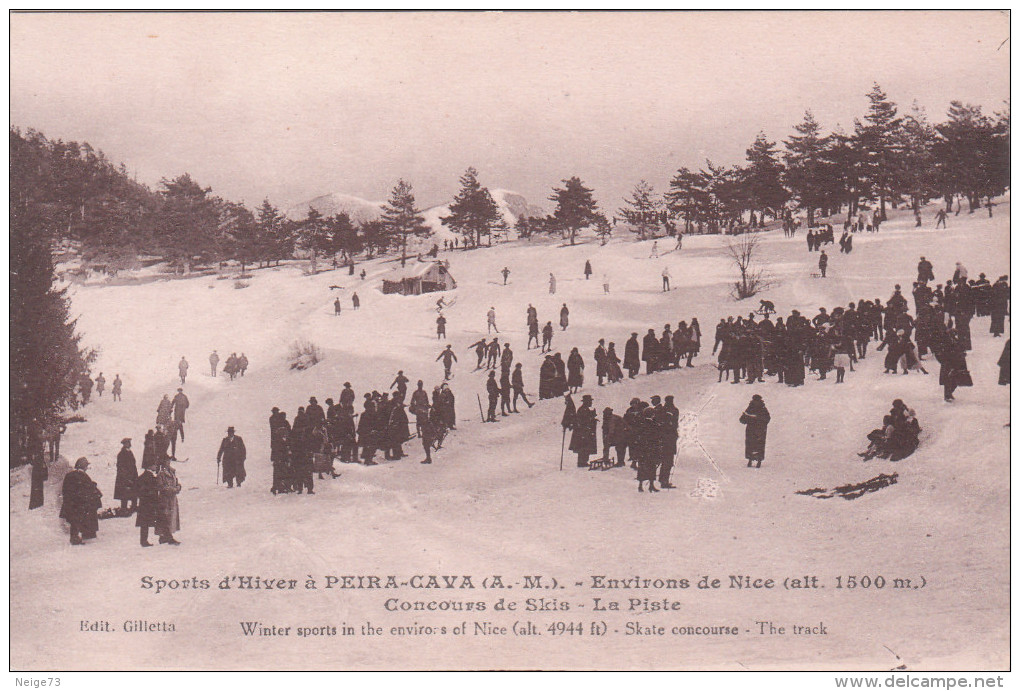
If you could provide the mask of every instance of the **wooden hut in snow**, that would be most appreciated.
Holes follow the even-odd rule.
[[[425,293],[451,290],[456,288],[456,282],[449,271],[448,265],[441,261],[429,261],[410,264],[402,268],[398,267],[383,278],[383,294],[397,293],[405,295],[418,295]]]

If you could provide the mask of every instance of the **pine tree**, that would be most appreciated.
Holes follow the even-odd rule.
[[[409,236],[424,237],[430,233],[430,228],[426,225],[424,217],[416,207],[415,197],[410,183],[400,179],[392,191],[390,199],[383,207],[382,220],[387,231],[391,237],[398,240],[401,248],[401,260],[402,266],[406,259],[407,241]]]
[[[257,261],[265,262],[268,267],[270,262],[275,260],[278,266],[281,259],[289,257],[293,250],[293,237],[290,226],[286,218],[265,198],[259,209],[256,223],[257,229]]]
[[[441,223],[471,242],[475,248],[480,245],[482,236],[490,236],[495,231],[508,229],[498,206],[487,188],[481,186],[477,179],[478,171],[470,166],[460,180],[461,188],[450,207],[450,215],[440,218]]]
[[[309,208],[306,218],[298,224],[298,238],[302,247],[311,253],[311,264],[313,273],[317,272],[317,261],[320,253],[330,253],[332,241],[324,216],[317,209]]]
[[[876,83],[868,94],[869,108],[863,122],[855,120],[855,144],[861,155],[861,171],[863,179],[868,183],[868,194],[879,200],[879,218],[886,221],[886,201],[897,198],[902,175],[902,130],[903,118],[899,117],[896,106]]]
[[[259,226],[255,219],[254,214],[241,203],[225,202],[221,212],[221,230],[226,236],[229,249],[226,254],[240,263],[243,276],[248,265],[258,261],[260,254]]]
[[[659,225],[663,207],[662,199],[655,192],[653,187],[643,179],[635,185],[630,198],[623,199],[627,206],[618,210],[622,217],[631,225],[633,232],[637,232],[640,240],[645,240],[649,235],[654,236]]]
[[[941,181],[947,197],[962,193],[968,200],[971,212],[980,207],[980,197],[990,197],[1001,193],[1008,184],[1008,113],[996,123],[983,114],[980,107],[952,100],[948,113],[948,121],[936,127],[940,136],[934,147],[936,157],[941,173]]]
[[[600,240],[600,245],[605,246],[608,242],[612,233],[613,227],[605,216],[600,214],[595,225],[595,231]]]
[[[205,262],[218,255],[219,215],[216,198],[210,194],[212,188],[202,188],[186,173],[173,179],[161,179],[162,204],[157,217],[156,227],[158,248],[173,266],[190,272],[193,257]]]
[[[556,207],[549,220],[553,226],[568,234],[571,245],[575,244],[576,234],[582,229],[596,222],[598,218],[598,207],[592,196],[593,190],[584,186],[582,181],[576,176],[563,180],[564,188],[553,188],[553,194],[548,198],[556,203]]]
[[[788,193],[783,185],[783,166],[779,161],[774,142],[769,142],[763,133],[759,133],[746,154],[749,164],[744,171],[744,180],[751,211],[761,211],[763,221],[766,210],[774,217],[778,216],[780,209],[788,198]]]
[[[684,233],[691,233],[695,225],[703,223],[705,211],[708,205],[708,195],[704,176],[684,167],[679,169],[677,173],[670,181],[670,189],[665,195],[666,208],[673,217],[679,216],[684,219]]]
[[[862,178],[863,154],[855,145],[854,138],[847,135],[838,124],[830,136],[825,152],[825,160],[832,172],[831,179],[831,188],[828,195],[830,208],[839,208],[843,203],[847,205],[847,219],[858,213],[859,200],[865,191],[866,185]]]
[[[9,365],[10,381],[11,465],[18,465],[26,458],[28,440],[39,438],[43,430],[58,425],[66,410],[77,408],[80,402],[75,388],[96,357],[95,351],[82,348],[75,323],[69,316],[69,301],[64,290],[55,290],[51,243],[66,220],[59,211],[53,188],[38,184],[45,173],[39,166],[40,158],[21,147],[12,146],[10,157],[10,261],[9,306],[10,350]]]
[[[358,232],[361,244],[367,249],[367,258],[371,259],[376,253],[380,253],[386,249],[390,244],[391,238],[389,231],[384,221],[380,220],[372,220],[368,221],[364,221],[359,225]]]
[[[786,185],[797,199],[800,207],[806,209],[809,228],[814,226],[814,213],[818,209],[826,206],[828,200],[827,179],[832,172],[825,160],[827,138],[822,136],[820,127],[810,110],[805,112],[803,121],[794,128],[797,133],[784,142],[787,151],[784,157],[786,166],[785,177]]]
[[[909,115],[905,116],[903,120],[901,140],[902,144],[900,187],[903,193],[910,197],[912,209],[918,214],[923,202],[938,194],[938,184],[934,153],[934,144],[938,134],[929,122],[923,108],[915,102]]]
[[[362,248],[355,226],[346,212],[342,212],[329,217],[325,220],[326,230],[329,237],[329,252],[333,254],[340,252],[348,260]]]

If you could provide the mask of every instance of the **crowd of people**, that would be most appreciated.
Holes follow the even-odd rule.
[[[676,455],[680,414],[672,396],[651,396],[650,403],[634,397],[622,416],[607,406],[602,410],[602,456],[593,463],[590,459],[598,454],[597,433],[598,420],[591,395],[583,394],[581,407],[576,407],[569,393],[565,398],[565,410],[561,423],[565,435],[568,430],[571,434],[569,450],[577,455],[577,468],[596,467],[602,469],[626,467],[629,453],[630,467],[637,471],[638,491],[643,492],[646,482],[649,492],[658,492],[655,481],[663,488],[670,489],[675,487],[670,481]]]
[[[347,381],[337,399],[327,398],[324,409],[313,395],[306,406],[299,407],[292,421],[288,421],[286,412],[274,406],[269,420],[270,434],[270,459],[273,467],[272,494],[314,492],[314,475],[338,477],[333,464],[338,460],[342,463],[362,463],[367,466],[377,465],[376,453],[382,450],[385,460],[398,460],[407,457],[403,446],[415,436],[419,438],[425,454],[424,464],[432,463],[432,452],[440,447],[448,432],[456,428],[454,394],[446,382],[433,388],[431,401],[421,379],[406,405],[409,379],[399,371],[392,385],[393,391],[364,393],[362,412],[355,412],[356,393]],[[408,412],[415,418],[415,434],[410,433]],[[230,483],[231,479],[225,467],[224,481]]]
[[[632,398],[627,409],[621,416],[608,406],[602,410],[602,457],[591,460],[598,455],[597,432],[598,420],[591,395],[582,395],[582,406],[576,407],[569,392],[564,398],[565,408],[561,423],[565,435],[568,430],[571,434],[569,450],[577,455],[577,467],[603,470],[625,467],[629,456],[630,467],[637,471],[638,491],[643,493],[646,482],[649,492],[675,488],[670,480],[677,456],[681,415],[671,395],[663,397],[654,394],[648,403],[639,398]],[[762,397],[756,393],[738,421],[745,426],[745,455],[748,467],[760,467],[764,459],[767,427],[771,419]]]
[[[718,353],[719,382],[754,384],[769,376],[792,387],[802,386],[809,371],[824,381],[833,370],[837,385],[865,358],[871,341],[883,352],[885,374],[928,373],[922,364],[929,351],[941,365],[939,381],[949,402],[958,387],[973,385],[965,356],[971,349],[971,320],[990,316],[990,334],[1003,336],[1010,298],[1008,275],[991,282],[982,274],[971,280],[963,263],[957,263],[952,278],[938,285],[932,263],[921,256],[912,290],[914,316],[899,284],[887,301],[863,299],[819,312],[809,319],[796,310],[774,320],[775,305],[764,299],[755,313],[719,319],[712,354]],[[364,393],[361,412],[355,410],[356,393],[346,382],[336,401],[328,397],[322,407],[314,396],[288,421],[287,414],[274,406],[269,420],[273,494],[314,494],[314,478],[338,477],[334,462],[376,465],[379,450],[387,461],[406,458],[405,444],[418,437],[428,464],[456,423],[454,395],[448,384],[456,357],[450,344],[436,358],[444,362],[445,381],[427,392],[422,381],[409,393],[409,380],[400,370],[387,392]],[[598,419],[592,395],[584,394],[579,408],[571,398],[585,386],[586,361],[576,346],[566,358],[552,349],[553,321],[540,328],[536,308],[527,305],[528,351],[534,345],[544,357],[539,370],[538,399],[564,398],[566,406],[561,424],[579,468],[630,468],[636,470],[639,492],[673,488],[670,480],[677,451],[681,416],[672,396],[632,399],[623,415],[606,406],[601,413],[601,457],[598,452]],[[162,544],[179,544],[172,534],[179,529],[178,483],[173,468],[178,440],[183,443],[188,399],[183,390],[189,367],[183,355],[178,365],[181,385],[173,399],[166,393],[157,406],[155,427],[146,433],[140,474],[127,437],[118,456],[114,498],[122,503],[118,515],[136,514],[142,546],[149,546],[148,531],[154,527]],[[619,356],[615,343],[600,338],[592,356],[598,387],[637,377],[644,362],[647,373],[691,367],[701,348],[702,333],[697,317],[645,333],[632,332]],[[525,392],[522,368],[509,344],[487,335],[469,346],[477,355],[476,370],[487,369],[485,423],[519,412],[518,399],[533,407]],[[71,525],[72,545],[97,536],[96,514],[103,494],[87,475],[88,461],[82,457],[65,479],[62,515]],[[879,427],[868,434],[869,447],[858,456],[899,461],[917,450],[921,430],[915,412],[897,399]],[[748,467],[761,468],[770,416],[761,396],[755,394],[738,421],[745,426],[745,456]],[[230,426],[217,454],[218,482],[239,488],[246,479],[244,441]],[[844,227],[840,251],[851,252],[853,232],[878,230],[878,223],[855,220]],[[808,230],[809,250],[833,243],[831,224]],[[232,379],[245,374],[249,360],[232,352],[222,369]],[[102,397],[107,382],[101,372],[94,383],[86,374],[79,384],[86,403],[93,388]],[[1000,383],[1009,384],[1009,341],[1000,359]],[[564,302],[558,318],[561,331],[570,326],[570,311]],[[494,307],[487,312],[487,332],[499,334]],[[216,376],[219,356],[215,350],[209,357],[211,376]],[[113,383],[114,400],[119,400],[122,384],[118,373]],[[445,320],[441,312],[436,335],[445,339]],[[668,272],[664,272],[664,289],[668,291]],[[585,280],[593,273],[587,264]],[[550,274],[551,293],[556,279]]]

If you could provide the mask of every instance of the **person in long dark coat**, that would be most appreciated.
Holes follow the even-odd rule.
[[[656,421],[659,425],[659,429],[661,444],[661,463],[659,471],[660,487],[669,489],[676,488],[669,480],[677,453],[678,435],[678,429],[680,414],[674,403],[674,396],[665,396],[665,404],[656,411]]]
[[[156,528],[159,511],[159,483],[155,474],[155,467],[143,464],[143,468],[134,486],[138,501],[136,519],[136,527],[140,527],[140,546],[145,547],[151,546],[148,540],[149,528]]]
[[[649,374],[656,371],[658,362],[657,354],[659,345],[658,340],[653,329],[649,329],[643,340],[643,345],[641,358],[646,364],[646,373]]]
[[[610,342],[606,355],[606,360],[605,360],[608,379],[609,383],[615,383],[621,381],[623,377],[622,370],[620,366],[620,359],[615,350],[615,343]]]
[[[177,496],[182,488],[168,459],[163,459],[156,466],[156,479],[159,493],[158,508],[155,530],[161,544],[177,545],[181,543],[175,539],[173,533],[180,530],[180,516],[179,505]]]
[[[566,330],[569,324],[569,310],[565,302],[560,311],[560,325],[562,330]]]
[[[767,428],[771,418],[762,398],[759,394],[754,394],[747,408],[740,417],[740,422],[745,425],[745,457],[748,462],[746,466],[760,468],[765,455]]]
[[[936,358],[940,361],[940,373],[939,384],[944,387],[944,401],[954,401],[953,392],[960,386],[969,387],[974,385],[966,361],[966,351],[958,335],[955,330],[950,330],[936,354]]]
[[[29,508],[30,510],[44,506],[44,484],[48,477],[48,471],[45,459],[42,437],[37,420],[34,419],[29,429],[28,448],[29,460],[31,464],[31,484]]]
[[[273,468],[273,475],[271,489],[271,494],[286,493],[290,491],[289,448],[289,438],[291,431],[291,426],[284,413],[274,406],[269,420],[271,440],[271,453],[270,458]]]
[[[583,359],[576,347],[574,347],[568,357],[567,362],[567,368],[568,372],[567,379],[567,385],[572,393],[576,393],[583,385],[584,376],[583,373],[585,367]]]
[[[1008,312],[1010,295],[1010,288],[1005,276],[1001,276],[991,288],[991,294],[989,302],[989,311],[991,316],[990,331],[995,337],[1000,337],[1004,332],[1004,325],[1005,317]]]
[[[127,511],[134,511],[137,506],[137,495],[134,486],[138,477],[138,470],[136,460],[131,449],[131,438],[123,438],[122,447],[117,457],[117,470],[113,498],[121,502],[121,509]]]
[[[794,343],[790,343],[790,346],[786,352],[784,367],[784,375],[785,383],[789,386],[794,387],[803,385],[805,380],[805,367],[803,355],[798,347]]]
[[[227,484],[229,488],[233,488],[235,480],[240,488],[246,476],[244,463],[246,459],[246,450],[243,440],[240,436],[235,435],[235,430],[232,426],[227,428],[227,435],[221,442],[217,456],[217,463],[222,462],[223,475],[222,480]]]
[[[405,455],[402,445],[409,439],[409,433],[408,426],[409,422],[403,402],[401,398],[397,398],[394,402],[391,409],[388,421],[388,428],[389,444],[392,450],[391,455],[393,460],[398,460],[404,457]]]
[[[589,457],[597,453],[597,439],[596,435],[597,415],[592,406],[592,395],[583,395],[581,408],[576,409],[569,450],[577,454],[577,467],[581,468],[589,466]]]
[[[632,430],[631,457],[637,464],[637,478],[639,483],[638,492],[644,492],[643,483],[647,480],[649,492],[658,492],[655,483],[659,461],[656,444],[660,431],[655,420],[655,410],[643,403],[644,407],[637,413],[635,421],[636,425]]]
[[[369,394],[366,394],[364,405],[364,409],[360,415],[357,428],[358,436],[358,443],[362,448],[362,458],[365,466],[378,465],[374,460],[374,455],[377,448],[377,443],[375,431],[376,423],[376,411],[374,402],[371,399]]]
[[[634,378],[639,371],[641,362],[639,348],[638,335],[636,332],[632,332],[630,339],[626,342],[625,347],[623,364],[623,368],[627,370],[629,378]]]
[[[456,430],[455,397],[451,389],[447,383],[442,383],[440,390],[440,404],[443,422],[448,430]]]
[[[1010,339],[1007,339],[1000,357],[997,362],[999,369],[999,376],[998,381],[999,385],[1010,385]]]
[[[559,396],[567,391],[566,365],[560,353],[556,352],[553,356],[553,360],[556,370],[556,376],[554,382],[554,395]]]
[[[556,367],[551,355],[547,355],[544,360],[540,368],[539,387],[539,399],[541,400],[555,397],[554,396],[553,390],[556,373]]]
[[[607,352],[605,348],[605,343],[604,339],[599,339],[598,345],[595,351],[593,357],[595,361],[597,382],[599,386],[604,386],[603,380],[608,375],[607,362]]]
[[[84,456],[76,461],[74,469],[65,476],[62,487],[63,502],[59,516],[69,522],[70,544],[81,545],[85,539],[95,538],[98,531],[98,510],[101,506],[102,493],[87,473],[89,462]]]

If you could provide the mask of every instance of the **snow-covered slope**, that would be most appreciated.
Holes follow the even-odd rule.
[[[378,219],[381,214],[383,203],[370,201],[355,196],[336,192],[332,192],[288,208],[285,213],[290,218],[296,220],[304,219],[307,215],[309,210],[314,208],[324,216],[330,216],[344,212],[356,223]]]
[[[70,295],[86,344],[101,348],[96,370],[125,379],[122,404],[103,397],[84,409],[87,422],[70,425],[61,449],[67,460],[85,454],[110,506],[120,438],[134,436],[138,452],[162,394],[176,389],[176,361],[184,354],[191,363],[187,440],[180,449],[182,546],[140,549],[132,519],[103,520],[98,540],[72,549],[58,511],[59,468],[52,471],[44,507],[28,513],[27,470],[11,474],[11,621],[33,621],[32,636],[15,635],[10,646],[13,667],[97,668],[114,659],[124,668],[253,668],[270,656],[295,668],[578,668],[894,668],[1000,668],[1009,666],[1009,389],[995,385],[1002,340],[989,337],[987,317],[974,319],[973,388],[958,391],[956,404],[943,403],[934,362],[931,375],[883,375],[881,358],[871,354],[843,385],[810,379],[804,387],[717,384],[711,349],[714,324],[723,316],[752,311],[758,300],[735,303],[728,295],[735,274],[719,237],[689,237],[680,252],[649,260],[650,244],[623,237],[602,247],[588,237],[572,248],[547,239],[442,254],[458,284],[444,342],[435,340],[435,296],[382,295],[379,281],[393,261],[367,261],[365,281],[340,270],[308,276],[297,263],[255,272],[247,289],[209,278],[113,287],[74,286]],[[496,600],[486,591],[359,591],[239,592],[174,590],[157,595],[140,587],[141,576],[214,579],[226,575],[389,574],[548,574],[571,584],[601,573],[617,577],[788,576],[926,578],[925,589],[615,592],[612,599],[669,597],[683,602],[679,611],[612,620],[668,625],[737,625],[739,644],[708,637],[506,638],[499,645],[514,657],[496,658],[489,638],[363,638],[325,641],[241,639],[237,621],[255,619],[278,624],[460,624],[465,613],[389,614],[385,599]],[[475,372],[470,344],[486,334],[486,310],[496,308],[501,341],[510,341],[534,392],[541,355],[525,349],[527,304],[555,323],[562,303],[571,309],[571,327],[555,334],[554,347],[565,355],[576,345],[589,363],[583,392],[594,395],[596,408],[625,409],[631,397],[673,394],[680,410],[698,413],[691,444],[682,450],[670,491],[639,495],[630,468],[601,473],[559,468],[561,402],[548,400],[496,424],[480,424],[475,394],[484,395],[484,372]],[[346,380],[358,391],[386,390],[398,368],[430,389],[443,378],[436,355],[448,341],[461,359],[454,367],[458,426],[430,466],[423,466],[417,439],[405,445],[411,458],[374,467],[339,465],[341,478],[316,482],[315,496],[270,496],[268,416],[273,405],[292,413],[311,396],[335,398]],[[951,217],[949,230],[930,231],[933,208],[924,209],[927,228],[915,231],[909,216],[895,215],[878,234],[857,235],[851,256],[832,251],[827,279],[812,278],[818,254],[807,254],[803,235],[766,234],[762,254],[781,283],[764,295],[784,314],[890,295],[894,282],[908,287],[923,253],[944,282],[957,260],[993,278],[1008,271],[1008,201],[995,214]],[[591,356],[599,337],[622,345],[631,332],[698,316],[705,345],[692,370],[659,373],[608,387],[596,387]],[[862,461],[855,455],[895,397],[915,408],[924,431],[919,451],[903,462]],[[762,394],[772,414],[766,462],[760,471],[745,468],[740,414],[753,392]],[[248,480],[240,490],[214,485],[216,448],[229,424],[248,442]],[[79,619],[175,620],[180,634],[129,638],[111,634],[82,638]],[[858,482],[898,472],[898,483],[854,501],[805,497],[795,491]],[[206,357],[244,351],[252,363],[246,377],[234,382],[208,376]],[[758,636],[757,620],[816,625],[823,619],[829,635],[805,638]],[[326,359],[303,373],[288,370],[285,351],[302,336],[318,344]],[[575,603],[568,619],[591,621],[590,591],[572,587],[543,595]],[[527,614],[540,628],[566,617],[561,611]],[[675,290],[660,292],[662,267],[670,266]],[[698,484],[718,486],[716,499],[698,498]],[[546,289],[550,271],[559,279],[555,296]],[[359,312],[348,309],[353,291],[362,299]],[[345,311],[334,317],[331,302],[339,295]],[[587,259],[596,271],[590,282],[581,273]],[[512,270],[505,288],[498,271]]]
[[[502,217],[508,229],[508,238],[516,238],[515,224],[521,216],[532,217],[543,216],[544,212],[542,208],[528,203],[527,199],[519,193],[502,189],[489,190],[500,211]],[[452,240],[458,235],[442,224],[440,219],[450,214],[450,203],[431,207],[423,212],[426,222],[433,231],[433,237],[439,240]]]

